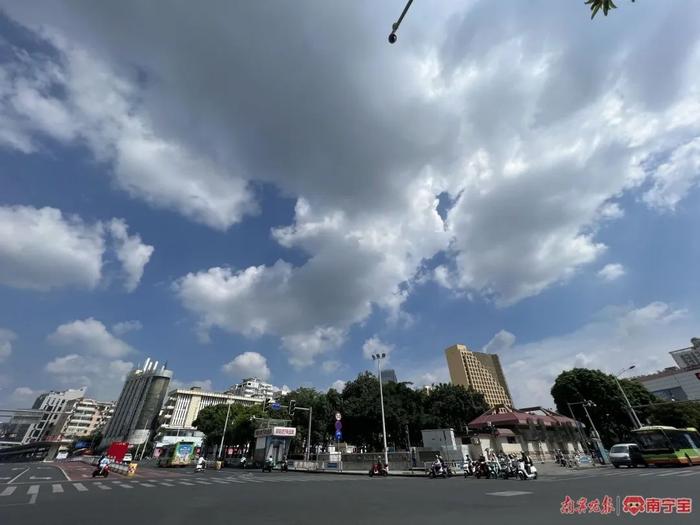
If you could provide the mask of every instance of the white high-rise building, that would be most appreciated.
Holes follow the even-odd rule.
[[[76,404],[84,398],[87,387],[84,386],[78,389],[68,389],[64,391],[51,391],[38,396],[31,409],[44,411],[40,421],[30,425],[22,440],[23,444],[44,440],[50,437],[60,437],[65,426],[73,412]]]
[[[244,378],[240,383],[231,387],[227,392],[225,393],[243,397],[261,399],[274,399],[278,397],[282,394],[282,390],[257,378],[251,378]]]
[[[100,430],[103,430],[114,412],[115,402],[102,402],[91,399],[83,398],[76,403],[70,416],[63,429],[62,434],[66,437],[87,437]]]

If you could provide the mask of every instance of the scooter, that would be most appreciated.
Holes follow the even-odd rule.
[[[521,480],[537,479],[537,468],[533,465],[529,465],[529,474],[524,462],[521,459],[518,463],[518,478]]]
[[[197,473],[203,472],[205,468],[205,463],[196,463],[194,471]]]
[[[281,466],[281,471],[283,472],[287,472],[288,470],[288,463],[286,459],[282,461]]]
[[[273,466],[273,462],[268,459],[263,464],[262,468],[262,472],[272,472]]]
[[[436,461],[433,464],[428,474],[428,477],[433,479],[438,477],[447,478],[449,473],[447,468],[442,465],[442,463]]]
[[[109,467],[110,466],[106,465],[102,467],[98,467],[93,471],[92,475],[92,479],[93,478],[100,476],[105,478],[108,477],[109,473]]]
[[[478,479],[482,478],[480,477],[489,478],[490,476],[490,469],[486,462],[484,458],[480,458],[478,462],[476,463],[474,475]]]
[[[473,476],[475,472],[474,463],[471,459],[469,459],[465,461],[463,469],[464,471],[464,477],[466,478],[469,476]]]
[[[385,465],[379,462],[373,464],[369,471],[369,476],[372,477],[376,475],[385,477],[388,476],[388,465]]]

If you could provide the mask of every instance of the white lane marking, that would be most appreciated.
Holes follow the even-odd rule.
[[[138,486],[141,486],[151,488],[155,487],[155,485],[143,482]]]
[[[51,477],[46,477],[30,476],[29,479],[32,480],[51,480]]]
[[[486,493],[486,495],[497,496],[502,496],[506,497],[515,496],[521,495],[532,494],[532,492],[526,491],[502,491],[498,492]]]
[[[28,468],[26,468],[19,474],[6,483],[9,484],[10,484],[25,473],[30,469]],[[18,470],[14,468],[13,468],[12,470]]]
[[[207,481],[198,480],[194,480],[194,482],[199,484],[206,485],[211,485],[211,482]]]
[[[27,495],[34,496],[35,496],[38,494],[40,486],[38,485],[32,485],[28,488],[27,493]]]
[[[8,480],[12,478],[9,476],[7,477],[0,477],[0,480]]]
[[[121,482],[116,482],[115,485],[125,489],[133,489],[134,487],[125,483]]]
[[[10,486],[6,488],[0,493],[0,496],[9,496],[13,494],[17,487],[15,486]]]
[[[640,474],[640,477],[647,476],[651,476],[657,474],[654,472],[647,472],[649,473],[644,473]]]
[[[70,481],[70,478],[62,467],[58,466],[56,466],[61,472],[63,474],[67,481]]]
[[[179,481],[179,483],[183,485],[194,486],[194,484],[186,481]]]
[[[103,490],[111,490],[111,487],[104,485],[100,482],[95,482],[94,485],[95,485],[99,488]]]
[[[161,485],[170,487],[174,486],[174,484],[167,482],[163,481],[159,481],[159,482]]]
[[[61,484],[52,484],[52,492],[55,493],[63,493],[64,491],[64,490]]]
[[[76,489],[76,490],[80,492],[87,491],[88,489],[81,483],[74,483],[73,485]]]
[[[678,475],[680,476],[678,477],[685,477],[692,476],[699,473],[700,472],[686,472]]]
[[[677,471],[672,471],[674,472],[668,472],[663,474],[659,474],[658,477],[664,477],[677,475],[681,472]]]

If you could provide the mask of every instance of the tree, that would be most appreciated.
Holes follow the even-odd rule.
[[[592,20],[601,9],[606,17],[608,13],[611,9],[616,9],[617,7],[612,0],[587,0],[583,3],[590,6],[592,12],[591,17]],[[631,2],[635,2],[635,0],[631,0]]]
[[[438,384],[424,399],[424,425],[429,428],[452,428],[459,433],[463,432],[468,423],[483,413],[489,408],[482,394],[471,389],[465,389],[462,385]]]
[[[233,444],[241,446],[252,443],[254,436],[254,418],[263,416],[262,406],[258,405],[249,406],[238,404],[231,404],[225,439],[225,444]],[[204,433],[209,444],[220,444],[229,404],[219,404],[202,409],[193,423],[196,428]]]
[[[697,402],[686,402],[660,403],[648,408],[648,417],[651,424],[658,425],[666,425],[678,428],[684,428],[691,427],[700,428],[700,404]]]
[[[624,399],[616,383],[614,376],[598,370],[577,368],[563,372],[557,377],[551,390],[551,394],[560,413],[570,416],[573,410],[574,418],[587,425],[586,417],[580,404],[573,405],[570,412],[568,403],[579,403],[586,400],[594,402],[595,406],[588,408],[590,414],[603,442],[607,446],[630,438],[630,431],[633,427]],[[643,405],[652,403],[657,399],[637,382],[624,379],[619,381],[632,405]],[[646,413],[642,410],[639,415],[643,418]]]

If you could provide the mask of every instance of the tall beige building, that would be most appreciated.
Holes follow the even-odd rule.
[[[491,407],[501,404],[512,407],[512,401],[498,355],[471,351],[464,345],[458,344],[450,347],[445,350],[447,362],[452,384],[461,385],[466,388],[470,387],[484,395],[486,401]]]

